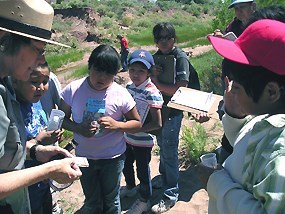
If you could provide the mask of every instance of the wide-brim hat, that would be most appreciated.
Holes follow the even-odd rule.
[[[254,0],[232,0],[232,2],[229,6],[228,8],[232,8],[233,6],[237,4],[242,3],[254,2]]]
[[[264,19],[255,22],[247,27],[244,31],[235,41],[231,41],[226,39],[213,36],[207,36],[216,51],[225,58],[238,63],[250,65],[255,66],[261,66],[277,74],[281,75],[285,75],[285,23],[280,22],[274,20]]]
[[[154,60],[152,54],[148,51],[141,49],[137,50],[135,50],[131,55],[129,59],[129,64],[133,64],[135,62],[141,62],[148,68],[146,69],[150,69],[152,65],[156,64],[154,62]]]
[[[41,41],[48,43],[62,46],[68,47],[70,46],[51,40],[52,31],[51,33],[54,12],[52,6],[48,4],[45,0],[0,0],[0,30],[12,33],[33,39]]]

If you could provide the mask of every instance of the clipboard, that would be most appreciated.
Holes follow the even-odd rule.
[[[223,99],[223,96],[215,94],[211,92],[210,93],[184,87],[180,87],[175,93],[167,105],[168,107],[185,111],[193,113],[197,113],[204,112],[208,113],[211,118],[219,120],[219,107],[220,103]]]
[[[225,34],[224,37],[225,38],[229,40],[234,41],[238,38],[237,37],[233,32],[229,32]]]
[[[175,59],[174,55],[153,55],[155,65],[159,65],[163,68],[163,72],[158,75],[158,81],[166,84],[174,84],[175,82]]]

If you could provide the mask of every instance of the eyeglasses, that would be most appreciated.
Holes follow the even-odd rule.
[[[175,38],[171,35],[166,35],[164,36],[159,36],[155,38],[154,39],[156,43],[160,42],[161,41],[170,41],[168,40]]]
[[[39,57],[45,55],[45,49],[44,48],[40,49],[42,48],[39,48],[32,43],[30,43],[30,45],[35,52],[36,52]]]

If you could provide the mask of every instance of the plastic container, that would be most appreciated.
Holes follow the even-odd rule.
[[[216,168],[217,166],[217,161],[216,154],[214,153],[208,153],[206,154],[205,154],[200,157],[201,163],[205,166],[212,168]]]
[[[47,131],[52,131],[60,129],[64,118],[65,117],[65,113],[63,111],[56,109],[52,109],[50,116],[50,118],[48,124]]]

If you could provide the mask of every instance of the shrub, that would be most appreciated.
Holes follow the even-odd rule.
[[[125,15],[122,19],[121,24],[124,26],[128,27],[132,25],[133,21],[132,17],[126,16]]]
[[[113,19],[112,19],[108,17],[102,17],[98,23],[97,27],[98,26],[99,27],[103,27],[105,29],[112,28],[113,24]]]
[[[202,125],[198,123],[193,123],[193,127],[189,127],[183,126],[182,129],[182,146],[185,151],[187,155],[187,157],[191,162],[192,163],[196,164],[198,161],[200,156],[205,153],[205,149],[207,136],[206,131]]]
[[[221,96],[222,92],[221,67],[222,59],[222,57],[217,54],[214,50],[212,50],[204,54],[191,59],[191,62],[197,71],[198,73],[201,85],[201,90],[209,92],[213,91],[213,93],[220,94]]]
[[[216,17],[214,18],[212,26],[214,28],[211,30],[219,29],[224,30],[229,23],[233,20],[234,16],[234,15],[233,11],[228,9],[229,4],[230,6],[231,0],[219,0],[220,3],[218,9],[216,13]]]

